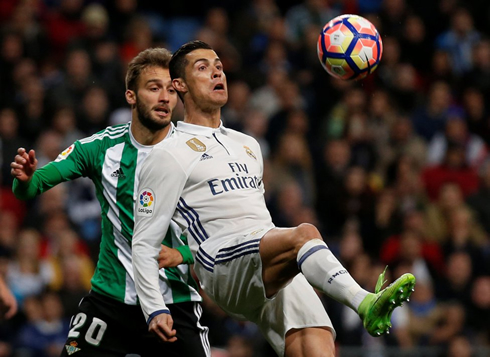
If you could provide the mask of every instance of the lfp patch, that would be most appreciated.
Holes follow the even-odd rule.
[[[66,149],[61,153],[58,156],[55,161],[57,162],[65,159],[72,153],[75,147],[75,143],[74,143]]]
[[[137,213],[138,216],[151,217],[153,214],[154,209],[155,205],[155,196],[151,189],[143,189],[139,194],[138,196]]]

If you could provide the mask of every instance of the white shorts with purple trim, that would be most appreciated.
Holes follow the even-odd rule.
[[[330,329],[335,337],[335,331],[322,303],[318,295],[300,272],[297,276],[273,298],[266,297],[262,276],[262,264],[259,252],[259,247],[261,239],[270,228],[258,230],[246,235],[232,238],[220,248],[214,257],[201,250],[197,253],[206,259],[203,265],[200,259],[196,259],[195,270],[201,285],[209,297],[215,301],[225,312],[238,319],[250,321],[256,323],[270,344],[280,356],[284,356],[285,336],[289,330],[311,327],[325,327]]]

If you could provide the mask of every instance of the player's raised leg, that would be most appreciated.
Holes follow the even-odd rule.
[[[375,293],[370,293],[362,288],[342,265],[324,242],[317,228],[310,224],[302,224],[294,228],[275,228],[268,232],[262,239],[260,247],[260,253],[263,265],[263,279],[267,296],[272,296],[298,273],[302,272],[310,284],[327,295],[358,312],[362,320],[364,326],[371,335],[376,336],[386,333],[391,325],[390,321],[392,311],[408,299],[415,285],[415,277],[411,274],[405,274],[385,289],[381,290],[382,282],[377,284]],[[384,273],[379,279],[384,280]]]

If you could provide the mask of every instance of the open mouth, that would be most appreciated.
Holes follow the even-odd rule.
[[[156,108],[155,110],[156,112],[168,114],[169,111],[168,108],[167,108],[159,107],[161,108]]]
[[[169,114],[169,112],[168,108],[163,107],[159,107],[155,109],[156,112],[160,114],[165,115]]]
[[[224,85],[222,84],[217,84],[213,89],[214,91],[219,90],[224,90]]]

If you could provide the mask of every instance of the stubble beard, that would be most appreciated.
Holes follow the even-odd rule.
[[[143,105],[137,99],[136,105],[136,109],[139,121],[145,127],[151,131],[154,132],[161,130],[167,127],[170,123],[170,121],[160,121],[156,120],[151,117],[151,110]]]

